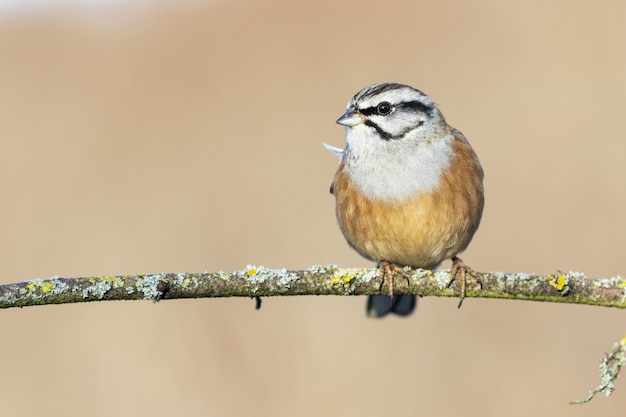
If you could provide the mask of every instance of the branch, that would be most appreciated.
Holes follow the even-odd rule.
[[[387,294],[386,287],[381,287],[379,269],[342,269],[330,264],[325,266],[314,266],[305,270],[288,271],[284,269],[274,270],[259,266],[248,265],[244,270],[227,272],[181,273],[71,278],[54,277],[49,279],[38,279],[0,286],[0,308],[4,308],[111,300],[134,300],[145,299],[155,302],[168,299],[216,297],[256,297],[258,308],[260,297],[306,295],[354,295]],[[619,277],[592,280],[577,272],[561,273],[545,275],[494,272],[479,274],[483,286],[471,280],[467,289],[467,298],[474,297],[542,301],[612,307],[626,308],[626,280]],[[450,271],[413,270],[406,268],[408,278],[397,273],[394,277],[394,293],[428,296],[458,297],[458,292],[450,286]],[[626,337],[602,361],[600,367],[601,385],[589,393],[588,397],[572,403],[588,403],[599,391],[610,395],[614,388],[613,383],[625,361]]]
[[[595,395],[601,392],[605,392],[607,397],[611,395],[614,390],[614,381],[618,378],[621,368],[626,362],[626,335],[621,341],[615,344],[613,350],[605,355],[601,361],[599,368],[601,379],[601,384],[593,390],[591,390],[586,398],[570,402],[570,404],[583,404],[588,402],[595,397]]]
[[[142,299],[156,301],[169,299],[227,297],[259,297],[309,295],[356,295],[387,294],[386,286],[381,288],[378,268],[343,269],[330,264],[325,266],[314,266],[305,270],[270,269],[260,266],[249,265],[244,270],[224,272],[150,274],[138,275],[37,279],[12,284],[0,285],[0,308],[4,308],[110,300],[137,300]],[[600,279],[589,279],[583,273],[573,272],[544,275],[517,273],[479,273],[482,283],[482,287],[472,280],[468,281],[467,297],[527,300],[626,308],[626,280],[620,277]],[[405,268],[409,279],[396,273],[394,283],[394,293],[427,296],[457,297],[458,293],[454,287],[449,286],[450,279],[449,270],[435,271]]]

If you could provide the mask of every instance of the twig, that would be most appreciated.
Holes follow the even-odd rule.
[[[262,266],[249,265],[244,270],[227,272],[179,273],[69,278],[55,277],[48,279],[37,279],[10,284],[0,285],[0,308],[5,308],[111,300],[133,300],[146,299],[154,302],[170,299],[216,297],[251,297],[256,299],[256,306],[260,308],[260,297],[307,295],[355,295],[386,294],[387,287],[380,288],[379,269],[343,269],[330,264],[325,266],[314,266],[305,270],[268,269]],[[478,274],[482,284],[481,290],[476,282],[471,282],[467,289],[467,297],[494,298],[552,302],[626,308],[626,280],[620,277],[600,279],[589,279],[583,273],[574,272],[543,275],[532,274],[492,272]],[[450,271],[413,270],[405,268],[409,280],[395,272],[394,294],[413,294],[421,296],[434,296],[457,297],[459,293],[454,286],[449,289]],[[610,395],[614,388],[613,384],[625,360],[626,337],[603,360],[600,367],[602,381],[601,385],[589,393],[588,397],[572,403],[586,403],[600,391]]]
[[[583,404],[588,402],[595,397],[595,395],[604,391],[607,397],[611,395],[614,390],[614,381],[618,378],[621,368],[626,362],[626,335],[621,341],[615,344],[613,350],[605,355],[602,360],[599,367],[601,378],[601,384],[593,390],[591,390],[586,398],[570,402],[570,404]]]
[[[311,295],[353,295],[386,294],[386,288],[380,288],[379,269],[343,269],[331,264],[324,266],[314,266],[305,270],[270,269],[260,266],[249,265],[244,270],[225,272],[185,273],[168,273],[137,275],[38,279],[0,286],[0,308],[110,300],[132,300],[145,299],[153,301],[187,298],[222,297],[257,297]],[[532,274],[492,272],[478,274],[482,282],[482,289],[474,282],[470,282],[467,289],[467,297],[510,299],[555,302],[626,308],[626,280],[620,277],[600,279],[589,279],[583,273],[574,272],[543,275]],[[396,276],[394,288],[395,294],[413,294],[423,296],[458,297],[458,292],[454,285],[448,289],[449,271],[412,270],[406,267],[410,280]]]

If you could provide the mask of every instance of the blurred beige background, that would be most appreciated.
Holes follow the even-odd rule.
[[[318,1],[306,3],[278,0],[214,2],[118,2],[113,6],[78,7],[63,5],[0,13],[0,83],[1,283],[40,277],[243,269],[247,263],[297,269],[332,262],[344,267],[372,266],[347,247],[336,225],[328,189],[337,161],[320,143],[344,146],[344,130],[334,122],[353,93],[375,81],[410,83],[435,98],[451,124],[463,131],[475,147],[486,170],[487,204],[481,228],[463,258],[476,269],[549,273],[560,269],[581,271],[595,278],[626,274],[624,251],[626,196],[626,3],[621,0],[592,2],[545,1]],[[613,397],[600,396],[585,406],[568,406],[598,383],[598,360],[626,331],[623,311],[578,306],[470,299],[457,311],[457,299],[424,298],[412,318],[375,321],[364,318],[364,297],[265,298],[260,312],[249,299],[126,302],[38,307],[0,311],[1,347],[0,416],[435,416],[622,415],[626,407],[626,384],[620,379]]]

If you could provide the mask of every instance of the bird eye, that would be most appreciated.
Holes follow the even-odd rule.
[[[393,108],[391,104],[388,102],[381,102],[377,107],[376,109],[378,114],[384,116],[390,114]]]

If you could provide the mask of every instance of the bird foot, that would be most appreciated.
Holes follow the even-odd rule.
[[[394,294],[394,273],[398,273],[404,277],[407,281],[407,283],[410,287],[411,278],[407,272],[402,268],[388,261],[383,260],[379,263],[381,284],[380,285],[379,290],[381,290],[386,280],[388,287],[388,293],[389,297],[393,300]]]
[[[478,275],[473,269],[463,263],[462,259],[456,257],[456,256],[452,258],[452,266],[450,274],[451,279],[447,287],[449,288],[452,284],[458,277],[460,288],[460,298],[458,308],[460,308],[466,296],[467,275],[471,276],[475,280],[477,281],[481,289],[483,285],[482,281]]]

